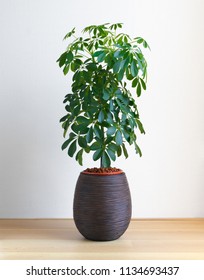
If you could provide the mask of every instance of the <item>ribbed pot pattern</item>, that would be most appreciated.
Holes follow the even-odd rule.
[[[98,241],[108,241],[117,239],[125,232],[130,222],[132,209],[130,192],[127,179],[125,173],[115,175],[99,176],[96,174],[83,174],[83,171],[79,176],[76,186],[74,198],[74,203],[73,207],[75,224],[79,231],[86,239]]]

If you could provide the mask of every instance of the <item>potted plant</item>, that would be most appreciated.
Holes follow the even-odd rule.
[[[132,38],[127,34],[116,32],[122,27],[122,23],[107,24],[87,26],[83,31],[84,37],[75,37],[75,28],[65,35],[64,40],[72,37],[73,41],[69,44],[66,50],[57,60],[65,75],[70,71],[73,72],[71,92],[66,95],[64,100],[66,113],[60,120],[64,132],[63,136],[68,138],[62,145],[62,150],[67,149],[68,155],[75,158],[79,164],[83,165],[83,154],[92,152],[94,161],[100,161],[100,168],[90,168],[80,173],[75,190],[74,203],[74,218],[77,228],[85,238],[92,240],[113,240],[119,238],[127,228],[131,217],[131,201],[129,188],[125,174],[122,170],[111,167],[111,161],[114,161],[123,154],[127,159],[128,155],[125,143],[134,145],[136,153],[143,155],[137,143],[136,130],[145,133],[134,98],[135,93],[139,98],[142,90],[146,90],[147,64],[140,47],[149,48],[147,42],[141,37]],[[134,95],[130,92],[129,88],[135,89]]]

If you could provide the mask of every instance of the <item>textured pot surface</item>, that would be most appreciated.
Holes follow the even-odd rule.
[[[88,239],[98,241],[107,241],[119,238],[126,230],[129,224],[131,216],[131,200],[129,188],[125,173],[105,176],[99,176],[96,174],[85,174],[82,172],[79,176],[75,190],[74,201],[74,219],[76,226],[81,234]]]

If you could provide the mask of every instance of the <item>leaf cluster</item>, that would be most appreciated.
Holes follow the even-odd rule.
[[[145,133],[134,98],[129,89],[129,87],[135,90],[136,95],[140,97],[142,90],[146,90],[147,68],[147,63],[140,47],[149,48],[147,42],[141,37],[132,38],[127,34],[117,32],[118,29],[122,28],[122,23],[112,24],[107,23],[102,25],[93,25],[86,27],[83,31],[83,37],[75,37],[75,28],[66,34],[64,39],[73,38],[73,40],[68,46],[66,50],[57,61],[66,76],[69,71],[73,72],[71,93],[67,94],[64,99],[66,114],[60,119],[64,133],[64,137],[67,137],[67,132],[71,131],[68,136],[67,140],[62,144],[62,150],[67,149],[68,155],[74,157],[82,166],[83,153],[93,151],[93,160],[101,160],[101,167],[109,167],[112,161],[123,154],[127,159],[128,153],[124,142],[135,146],[136,153],[142,155],[141,151],[137,143],[136,130],[138,128],[141,133]]]

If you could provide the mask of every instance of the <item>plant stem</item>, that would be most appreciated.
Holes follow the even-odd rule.
[[[100,159],[100,168],[103,168],[103,164],[102,157]]]
[[[104,127],[101,125],[102,139],[103,144],[102,142],[102,147],[104,150],[105,146],[104,132]],[[103,159],[101,156],[100,161],[100,167],[103,168],[104,166]]]

